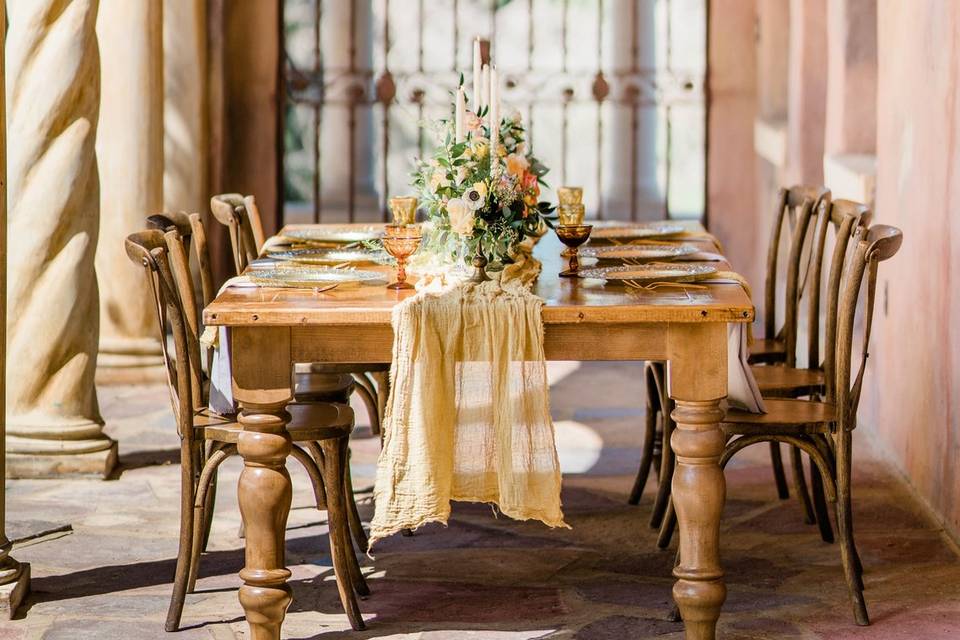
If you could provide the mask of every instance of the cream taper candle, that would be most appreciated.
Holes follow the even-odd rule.
[[[474,111],[478,111],[480,106],[482,74],[482,59],[480,38],[476,37],[474,41],[473,56],[473,92],[471,98],[471,104]]]
[[[499,114],[499,86],[497,69],[493,66],[490,70],[489,111],[490,148],[491,158],[491,170],[498,160],[497,150],[499,141],[499,127],[500,123]]]
[[[465,120],[466,114],[465,95],[463,87],[459,86],[457,90],[456,99],[455,124],[455,139],[456,143],[460,143],[464,141],[466,137],[465,130],[466,125]]]
[[[480,99],[478,103],[477,110],[478,114],[482,107],[489,105],[490,75],[490,69],[488,65],[483,65],[482,68],[481,78]]]

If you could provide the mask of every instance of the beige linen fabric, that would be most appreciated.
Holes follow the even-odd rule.
[[[385,420],[385,438],[379,462],[374,496],[376,508],[371,526],[370,545],[385,536],[429,522],[448,522],[451,500],[495,503],[502,513],[519,520],[536,519],[552,527],[564,526],[560,500],[561,477],[548,401],[548,387],[543,349],[542,300],[530,292],[530,284],[539,272],[539,264],[525,250],[498,280],[477,285],[469,283],[446,285],[438,291],[429,287],[395,307],[392,319],[394,334],[391,395]]]

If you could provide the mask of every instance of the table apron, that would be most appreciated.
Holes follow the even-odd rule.
[[[662,360],[667,358],[669,325],[665,323],[572,323],[545,325],[544,349],[546,360],[589,361]],[[355,325],[319,325],[291,327],[291,359],[295,362],[340,363],[390,363],[392,354],[393,334],[391,326],[385,325],[359,324]]]

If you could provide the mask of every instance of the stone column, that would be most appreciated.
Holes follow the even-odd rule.
[[[152,303],[139,271],[131,268],[123,247],[125,236],[144,228],[144,217],[163,209],[163,87],[162,0],[125,0],[104,2],[97,20],[96,30],[101,52],[102,89],[99,134],[95,143],[101,180],[100,209],[100,240],[95,261],[101,294],[101,322],[98,382],[163,380],[162,358]]]
[[[790,0],[790,22],[787,99],[786,179],[788,184],[821,184],[823,180],[823,151],[825,122],[827,71],[826,0]]]
[[[94,265],[99,219],[99,183],[94,149],[100,92],[98,52],[94,29],[98,0],[33,0],[9,4],[7,108],[9,119],[8,193],[10,206],[8,272],[7,361],[10,365],[6,391],[7,473],[15,477],[40,477],[71,474],[108,474],[116,462],[116,443],[104,435],[94,385],[98,331],[98,293]]]
[[[28,564],[19,563],[9,555],[12,545],[5,532],[5,484],[3,480],[5,476],[5,420],[0,423],[0,619],[11,619],[29,587],[30,570]],[[6,355],[6,309],[7,269],[0,276],[0,385],[5,391]],[[7,195],[4,182],[0,182],[0,261],[6,266],[7,242],[6,234],[7,222]],[[5,103],[0,101],[0,175],[6,175],[6,124]],[[4,32],[0,31],[0,95],[5,95]],[[5,393],[0,395],[0,415],[5,415]],[[0,25],[6,22],[5,5],[0,5]]]
[[[860,201],[872,206],[875,192],[877,112],[877,0],[827,0],[827,44],[828,62],[824,156],[824,176],[833,193],[834,198],[845,198]]]
[[[206,0],[177,0],[165,4],[163,11],[163,75],[164,79],[163,142],[164,167],[163,180],[163,208],[168,211],[204,212],[208,206],[209,196],[206,179],[208,155],[206,116],[207,59]]]

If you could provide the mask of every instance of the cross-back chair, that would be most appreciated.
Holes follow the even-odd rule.
[[[237,453],[238,437],[243,428],[233,417],[216,415],[207,408],[207,386],[204,380],[196,302],[189,266],[186,237],[177,230],[184,229],[182,222],[167,231],[150,229],[127,236],[125,247],[129,258],[144,269],[155,304],[173,412],[181,442],[181,489],[180,536],[173,591],[165,625],[166,631],[176,631],[179,627],[186,594],[194,591],[202,551],[209,533],[213,508],[211,488],[222,461]],[[347,523],[348,513],[344,488],[348,438],[353,429],[354,417],[349,405],[333,402],[288,405],[291,418],[288,427],[293,442],[291,456],[303,465],[310,478],[318,507],[328,511],[329,537],[340,599],[354,629],[364,629],[355,594],[369,592],[352,549]],[[174,349],[171,355],[167,346],[167,331],[171,333]]]
[[[228,228],[236,275],[240,275],[263,251],[265,240],[262,222],[254,196],[229,193],[212,196],[211,201],[211,212],[217,221]],[[313,384],[322,386],[324,377],[330,374],[351,374],[356,384],[354,390],[363,401],[370,419],[372,433],[380,435],[380,427],[386,407],[386,396],[389,383],[388,376],[389,364],[362,364],[312,364],[304,367],[301,372],[308,377],[313,376],[316,380]],[[302,382],[308,384],[306,378]]]
[[[782,187],[777,194],[767,258],[767,267],[764,294],[764,338],[755,341],[751,347],[751,362],[769,363],[788,362],[795,365],[795,353],[798,334],[798,301],[806,283],[801,277],[804,254],[809,251],[810,263],[819,258],[812,246],[817,217],[824,204],[829,204],[830,192],[826,187],[799,185],[787,189]],[[646,405],[643,448],[637,474],[628,500],[630,504],[638,505],[652,467],[657,472],[657,488],[649,521],[651,527],[660,529],[657,544],[662,548],[668,546],[676,522],[670,499],[674,459],[669,443],[675,424],[670,416],[673,408],[667,389],[665,364],[661,362],[648,362],[645,367]],[[789,494],[779,443],[771,443],[770,450],[775,483],[779,497],[786,500]],[[793,456],[795,487],[806,505],[811,504],[804,485],[801,462],[796,451]],[[781,287],[779,272],[783,243],[789,247],[785,261],[785,286]],[[784,311],[783,324],[777,329],[777,297],[782,295]],[[808,508],[807,522],[814,522],[812,511]]]
[[[822,399],[765,398],[766,414],[752,414],[737,410],[728,411],[722,427],[729,440],[719,463],[724,467],[736,453],[751,445],[763,442],[785,443],[806,452],[812,461],[811,472],[818,482],[822,482],[828,499],[834,503],[842,563],[857,624],[868,625],[869,619],[863,595],[863,568],[854,541],[852,515],[852,438],[868,354],[879,262],[894,257],[903,241],[900,229],[885,225],[859,226],[851,240],[852,247],[847,251],[848,237],[839,232],[831,266],[830,280],[840,285],[829,289],[826,353],[823,366],[825,395]],[[853,374],[853,345],[861,292],[866,280],[866,301],[863,322],[864,329],[859,367]]]
[[[167,232],[176,230],[185,249],[192,247],[202,292],[202,307],[209,305],[217,294],[214,288],[205,228],[199,213],[169,212],[162,214],[155,214],[147,217],[147,227]],[[349,404],[349,398],[355,387],[354,380],[349,374],[335,374],[320,376],[312,375],[308,372],[294,372],[294,400],[299,403],[316,402],[335,402]],[[363,552],[367,550],[368,542],[355,500],[350,467],[348,463],[345,470],[345,487],[350,531],[359,549]],[[210,373],[213,354],[212,350],[206,350],[206,372]],[[199,307],[196,316],[197,328],[201,326]]]

